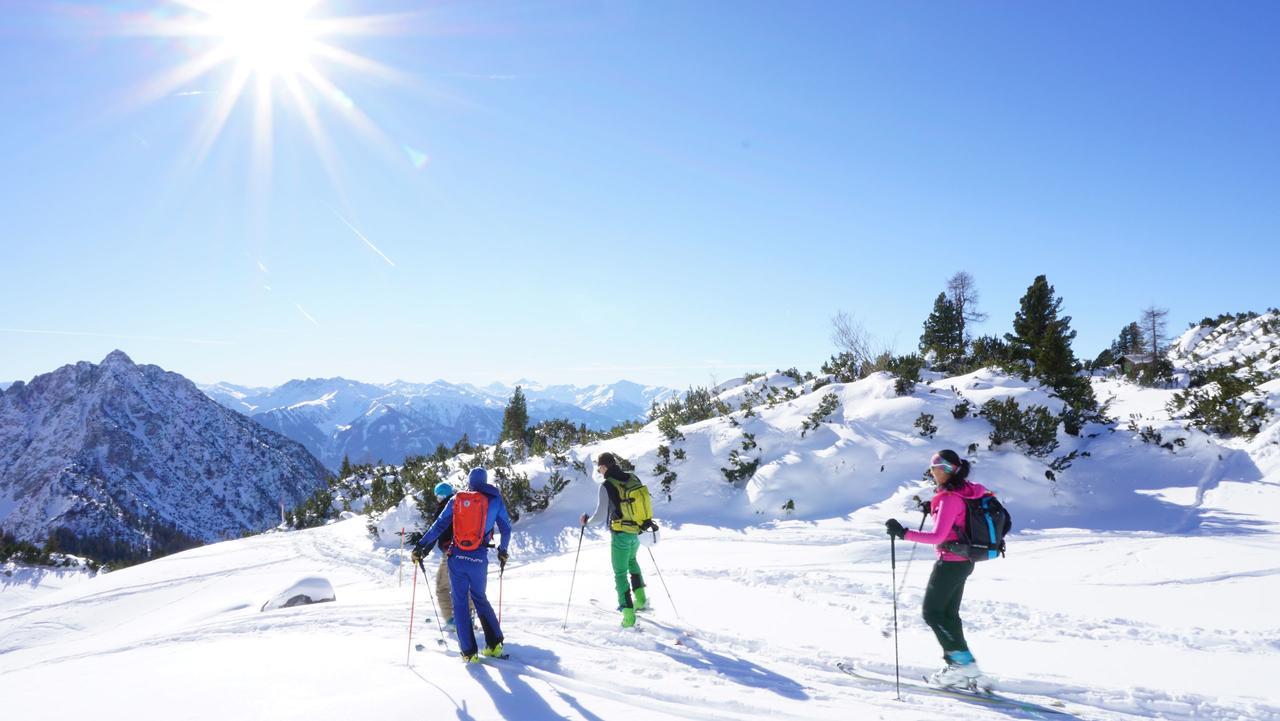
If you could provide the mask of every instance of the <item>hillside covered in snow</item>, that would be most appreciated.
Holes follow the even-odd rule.
[[[335,519],[318,527],[220,543],[93,578],[8,580],[0,598],[0,677],[6,685],[6,708],[32,720],[86,714],[110,720],[142,716],[307,718],[612,719],[639,715],[685,719],[1076,719],[1134,721],[1141,719],[1280,720],[1280,698],[1268,680],[1280,672],[1279,627],[1267,603],[1280,591],[1274,552],[1280,542],[1280,391],[1274,379],[1275,313],[1188,332],[1170,346],[1174,381],[1145,387],[1116,372],[1095,372],[1088,381],[1105,413],[1072,433],[1018,426],[1064,409],[1057,392],[1034,378],[990,367],[950,376],[924,369],[914,386],[885,371],[848,381],[783,371],[730,380],[695,402],[707,417],[685,424],[666,414],[631,435],[560,444],[532,457],[507,444],[431,461],[421,469],[381,467],[331,500]],[[966,589],[963,611],[971,648],[1002,694],[1023,704],[1019,709],[929,694],[910,685],[939,664],[937,645],[918,613],[933,550],[898,542],[892,569],[885,519],[920,524],[908,501],[930,491],[921,474],[932,452],[949,446],[972,460],[974,479],[997,492],[1015,519],[1007,557],[980,564]],[[416,491],[382,510],[358,489],[399,482],[412,492],[428,475],[458,482],[475,462],[490,467],[520,514],[505,575],[490,567],[489,596],[500,604],[510,659],[463,667],[451,635],[443,638],[428,584],[400,554],[398,532],[422,527]],[[605,450],[628,459],[653,490],[662,540],[639,556],[656,609],[631,630],[620,629],[612,608],[607,533],[587,530],[579,548],[578,515],[594,508],[597,489],[589,459]],[[1203,421],[1238,401],[1265,407],[1257,434],[1228,437]],[[302,578],[323,578],[335,589],[333,602],[260,611]],[[153,691],[112,703],[113,691],[142,675]],[[903,695],[894,691],[894,610]],[[860,668],[864,679],[840,673],[837,660]],[[1186,394],[1195,391],[1219,398],[1198,406]],[[58,694],[67,678],[77,678],[77,694]]]

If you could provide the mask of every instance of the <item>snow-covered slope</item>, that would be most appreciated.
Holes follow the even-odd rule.
[[[109,721],[145,718],[226,719],[458,718],[471,721],[636,718],[753,721],[757,719],[927,721],[1032,719],[1273,721],[1280,718],[1280,696],[1268,680],[1280,673],[1279,626],[1268,604],[1280,591],[1274,559],[1280,498],[1275,485],[1231,485],[1206,497],[1215,512],[1254,520],[1250,535],[1178,535],[1061,530],[1019,534],[1007,558],[978,567],[966,591],[964,611],[970,645],[1004,693],[1057,712],[1048,716],[906,691],[901,702],[894,695],[893,578],[900,584],[898,648],[905,683],[938,666],[936,642],[917,615],[931,554],[898,547],[897,569],[891,573],[882,520],[895,509],[876,506],[826,521],[780,521],[733,531],[712,515],[705,524],[667,528],[661,544],[639,556],[656,609],[633,630],[620,630],[612,610],[607,538],[591,531],[576,556],[577,533],[563,528],[552,548],[538,552],[520,526],[503,580],[491,563],[490,599],[500,599],[508,660],[467,667],[457,661],[454,637],[442,648],[429,585],[405,564],[402,583],[397,550],[372,544],[359,517],[308,531],[270,534],[208,546],[14,601],[0,591],[0,683],[6,716],[31,721],[86,717]],[[260,612],[261,605],[308,576],[331,581],[336,601]],[[888,680],[869,683],[845,676],[832,666],[837,659],[856,663]]]
[[[324,482],[324,469],[298,444],[214,403],[186,379],[155,366],[134,364],[124,353],[115,350],[98,365],[81,361],[0,392],[0,525],[21,539],[43,542],[53,529],[66,528],[78,536],[111,539],[141,547],[158,529],[169,529],[206,542],[270,527],[279,519],[279,504],[296,505]]]
[[[1280,345],[1276,342],[1280,334],[1280,312],[1269,311],[1256,317],[1242,320],[1227,320],[1215,326],[1195,326],[1183,333],[1168,349],[1168,357],[1184,371],[1199,370],[1236,363],[1245,364],[1257,371],[1268,373],[1280,373]]]
[[[382,518],[354,517],[309,531],[270,534],[214,545],[40,593],[0,598],[0,670],[7,708],[23,718],[312,718],[605,719],[872,719],[914,721],[1029,719],[1279,721],[1280,626],[1270,606],[1280,592],[1280,424],[1274,417],[1254,440],[1222,439],[1186,428],[1165,409],[1173,390],[1144,388],[1116,378],[1093,381],[1119,423],[1088,425],[1080,438],[1061,434],[1053,454],[1036,458],[1014,447],[989,448],[987,419],[951,410],[1001,397],[1057,409],[1059,402],[1037,384],[985,370],[953,378],[932,377],[902,397],[886,375],[818,388],[779,374],[723,384],[716,392],[734,414],[680,427],[683,438],[671,441],[653,424],[632,435],[570,449],[567,466],[537,457],[517,466],[537,488],[557,470],[570,482],[543,513],[527,515],[516,525],[512,559],[502,579],[491,564],[489,598],[501,602],[508,660],[467,667],[442,648],[429,584],[398,563],[395,532],[420,522],[408,501]],[[974,478],[1000,493],[1016,523],[1007,558],[979,564],[966,589],[963,611],[969,644],[1002,693],[1040,708],[1015,710],[917,692],[910,684],[938,665],[937,643],[918,615],[933,550],[899,542],[893,567],[883,521],[893,516],[916,526],[920,517],[903,509],[911,495],[928,493],[920,477],[931,452],[949,446],[974,459]],[[596,481],[573,466],[606,449],[631,459],[654,491],[663,540],[639,556],[655,608],[633,631],[617,628],[606,534],[594,529],[579,537],[576,518],[595,506]],[[304,577],[331,581],[335,602],[258,612]],[[653,471],[664,445],[677,475],[668,499]],[[723,474],[733,452],[758,469],[732,484]],[[121,704],[102,701],[141,676],[149,689]],[[832,667],[837,659],[855,663],[881,680],[852,679]],[[892,681],[897,653],[905,691],[898,701]],[[923,437],[915,421],[933,415],[933,438]],[[1261,388],[1274,403],[1280,380]],[[76,678],[76,694],[59,693]]]

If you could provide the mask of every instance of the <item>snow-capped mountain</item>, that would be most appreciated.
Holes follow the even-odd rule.
[[[303,444],[329,468],[337,469],[345,456],[355,463],[379,461],[398,463],[410,455],[429,453],[440,443],[451,446],[464,436],[477,443],[493,443],[501,433],[503,412],[515,387],[496,383],[483,387],[438,381],[423,384],[401,381],[385,384],[368,384],[341,378],[294,380],[274,388],[253,388],[222,383],[200,387],[204,392],[226,407],[248,415],[261,424]],[[626,421],[644,420],[653,401],[663,402],[677,394],[676,390],[621,381],[617,383],[582,387],[566,385],[544,387],[536,383],[520,381],[526,397],[531,422],[562,418],[600,431]]]
[[[523,380],[518,382],[532,405],[544,401],[566,404],[610,419],[616,424],[626,421],[643,420],[654,402],[662,403],[679,395],[679,391],[661,386],[647,386],[624,380],[609,384],[601,384],[586,386],[564,385],[544,385],[533,381]],[[514,387],[496,383],[485,387],[487,391],[505,398],[514,393]]]
[[[124,352],[114,351],[99,364],[84,362],[66,366],[0,392],[0,525],[20,538],[42,542],[54,529],[66,529],[79,538],[103,539],[142,548],[157,532],[210,542],[277,524],[281,501],[292,507],[324,484],[325,470],[302,446],[214,403],[189,380],[153,365],[135,365]]]

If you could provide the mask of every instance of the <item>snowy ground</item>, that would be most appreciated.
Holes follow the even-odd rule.
[[[415,522],[412,502],[379,520],[385,541],[371,540],[362,515],[309,531],[274,533],[212,545],[97,577],[19,570],[0,578],[0,707],[3,719],[381,719],[704,719],[1091,719],[1280,720],[1280,617],[1272,610],[1280,586],[1280,420],[1249,441],[1216,439],[1168,415],[1169,390],[1144,388],[1114,378],[1093,381],[1119,424],[1090,426],[1043,458],[987,444],[990,423],[956,407],[1006,396],[1056,409],[1060,403],[1035,383],[983,370],[953,378],[930,377],[908,396],[898,396],[886,373],[817,390],[777,374],[717,389],[736,414],[682,426],[683,439],[670,443],[652,424],[639,432],[567,453],[583,469],[603,449],[628,457],[651,483],[664,538],[655,551],[671,601],[647,551],[640,553],[655,608],[634,630],[621,630],[613,604],[606,537],[590,533],[582,547],[574,598],[564,627],[579,513],[593,509],[598,488],[573,465],[558,467],[570,482],[545,512],[520,520],[501,593],[493,565],[489,598],[501,601],[510,659],[466,667],[434,642],[440,635],[427,585],[419,582],[414,635],[423,652],[408,646],[412,568],[402,582],[392,533]],[[976,480],[999,492],[1016,523],[1007,558],[980,564],[967,586],[963,611],[972,651],[1003,692],[1048,710],[1014,710],[922,693],[844,675],[833,664],[842,660],[891,678],[894,666],[893,591],[884,519],[895,516],[914,526],[920,519],[901,510],[910,495],[929,495],[917,480],[929,454],[943,448],[968,449]],[[899,646],[903,679],[916,679],[940,665],[940,651],[918,614],[933,549],[898,544]],[[1177,345],[1189,358],[1235,356],[1255,346],[1273,314],[1214,334],[1191,331]],[[333,602],[260,611],[271,599],[292,597],[301,579],[324,579],[336,590]],[[681,453],[671,502],[659,493],[652,472],[664,444]],[[737,449],[760,464],[751,480],[735,488],[720,472]],[[537,488],[554,472],[545,457],[519,465]],[[806,422],[830,393],[839,407],[814,428]],[[1260,388],[1269,406],[1280,410],[1280,379]],[[924,438],[915,422],[931,413],[937,433]]]
[[[440,650],[427,587],[419,582],[415,636],[427,649],[406,654],[411,577],[399,586],[396,551],[373,547],[360,517],[304,532],[268,535],[217,544],[32,595],[0,593],[0,699],[6,718],[21,719],[437,718],[611,720],[636,716],[685,719],[850,719],[1040,718],[1036,715],[907,692],[899,702],[891,685],[861,682],[833,670],[832,662],[844,658],[892,675],[893,655],[889,549],[879,525],[889,510],[869,506],[846,518],[815,522],[789,521],[743,530],[687,525],[672,530],[654,551],[676,606],[670,604],[646,551],[640,553],[657,610],[635,630],[618,629],[615,614],[596,610],[589,598],[611,605],[606,540],[589,536],[584,544],[567,631],[562,629],[576,537],[565,534],[561,550],[531,559],[515,553],[502,591],[509,660],[468,667]],[[1260,523],[1253,532],[1223,536],[1052,530],[1017,535],[1008,558],[981,565],[969,584],[965,605],[966,628],[979,661],[1010,695],[1047,705],[1059,699],[1069,719],[1280,719],[1280,624],[1263,604],[1280,596],[1276,525]],[[917,614],[931,553],[899,548],[900,650],[904,677],[918,676],[938,665],[938,648]],[[1226,515],[1280,509],[1280,487],[1255,483],[1220,486],[1205,502]],[[263,603],[303,576],[327,577],[336,588],[337,602],[259,612]]]

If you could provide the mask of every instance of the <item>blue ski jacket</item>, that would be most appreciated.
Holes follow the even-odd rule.
[[[498,551],[506,552],[510,542],[511,524],[509,514],[498,488],[488,483],[487,471],[483,468],[473,468],[469,474],[468,485],[470,490],[482,493],[488,497],[488,509],[485,526],[485,539],[491,538],[495,528],[499,534]],[[426,548],[448,529],[452,530],[452,520],[454,503],[450,502],[415,546],[419,549]],[[487,548],[483,547],[469,552],[453,547],[450,554],[483,557],[487,557]]]

